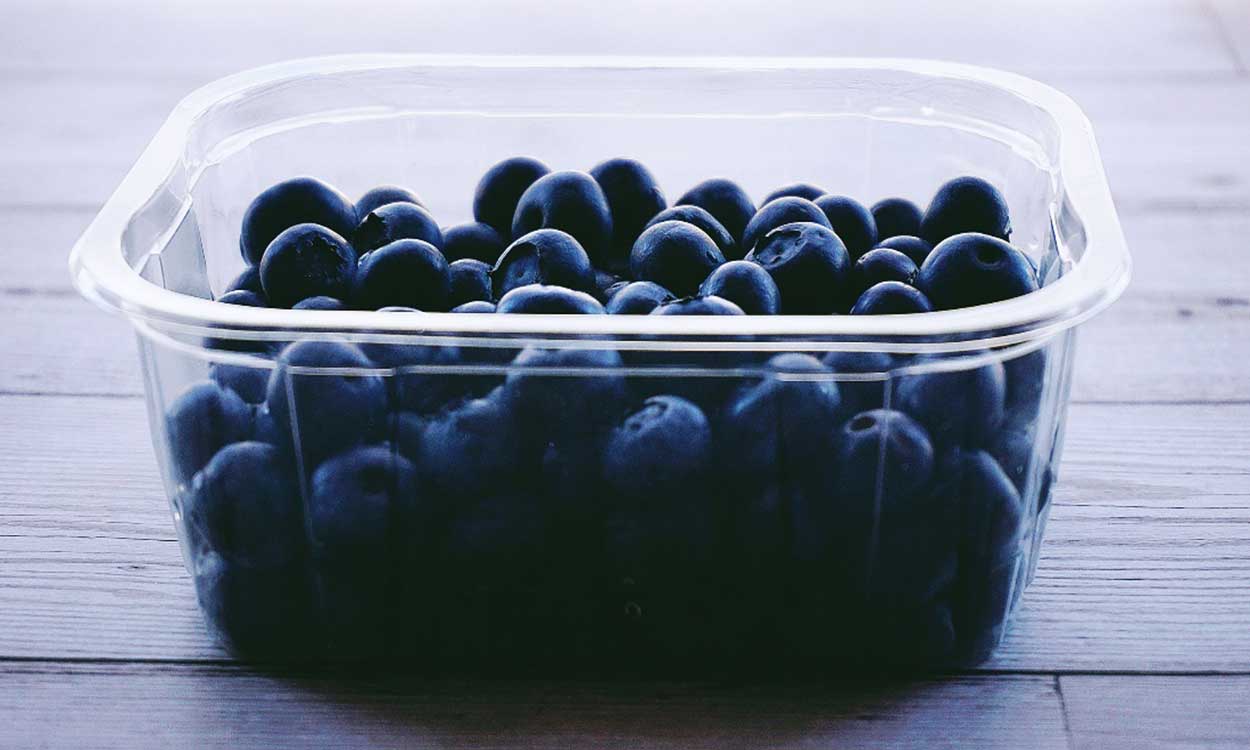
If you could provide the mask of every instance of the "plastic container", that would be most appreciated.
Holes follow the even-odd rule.
[[[297,61],[249,71],[203,87],[181,103],[75,247],[70,266],[81,293],[128,318],[137,329],[153,438],[186,561],[213,630],[244,656],[491,669],[833,669],[968,665],[992,653],[1036,564],[1061,451],[1077,325],[1111,303],[1128,284],[1129,260],[1089,123],[1068,97],[1026,78],[971,66],[907,60],[519,58],[356,56]],[[896,194],[924,204],[941,182],[963,173],[985,177],[1002,189],[1013,213],[1013,243],[1038,263],[1044,289],[1009,302],[923,315],[746,317],[518,316],[299,311],[230,306],[211,301],[243,267],[237,240],[244,208],[266,186],[299,173],[318,176],[353,196],[384,182],[414,187],[444,225],[469,219],[473,184],[491,163],[521,153],[573,170],[622,154],[651,167],[671,199],[707,176],[733,177],[757,199],[778,185],[805,179],[868,202]],[[628,404],[657,393],[679,394],[698,404],[708,423],[667,447],[688,457],[679,476],[637,466],[608,476],[606,440]],[[369,354],[365,362],[274,359],[285,344],[306,339],[351,342]],[[763,362],[779,352],[804,352],[835,363],[817,371],[777,371]],[[190,408],[182,393],[222,382],[241,395]],[[449,402],[481,396],[471,415],[447,418]],[[324,468],[358,442],[375,446],[334,468]],[[929,443],[931,461],[909,426],[919,423]],[[849,449],[851,431],[873,436]]]

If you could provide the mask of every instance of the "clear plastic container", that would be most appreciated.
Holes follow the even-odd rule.
[[[256,69],[207,85],[182,102],[74,248],[70,269],[81,293],[128,318],[137,329],[153,437],[188,569],[214,631],[244,656],[476,669],[762,668],[942,667],[977,663],[997,646],[1036,563],[1059,465],[1077,325],[1111,303],[1128,283],[1129,259],[1088,121],[1067,96],[1016,75],[959,65],[907,60],[519,58],[358,56],[300,61]],[[1044,287],[1034,294],[985,306],[920,315],[696,317],[403,314],[255,309],[211,301],[244,266],[237,243],[243,211],[260,190],[288,176],[312,174],[355,196],[383,182],[413,186],[444,225],[468,220],[474,183],[491,163],[521,153],[573,170],[623,154],[651,167],[670,198],[708,176],[735,178],[757,199],[778,185],[805,179],[867,202],[900,195],[924,205],[940,183],[961,173],[985,177],[1003,190],[1012,212],[1013,243],[1037,262]],[[705,421],[665,447],[686,457],[680,472],[651,471],[644,457],[622,469],[609,442],[624,410],[655,394],[677,394],[698,405]],[[303,358],[275,353],[304,340],[358,344],[367,360],[336,359],[311,343]],[[830,366],[793,372],[764,364],[781,352],[808,353]],[[217,394],[205,402],[183,395],[197,387]]]

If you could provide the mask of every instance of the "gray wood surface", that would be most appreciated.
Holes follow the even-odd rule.
[[[6,4],[0,38],[0,295],[0,567],[0,747],[495,746],[698,747],[816,746],[1078,748],[1245,747],[1250,744],[1250,281],[1250,138],[1250,4],[1242,0],[950,3],[928,18],[913,3],[639,3],[617,10],[566,0],[538,4],[373,2],[352,8],[332,2],[101,3],[61,1]],[[628,684],[340,679],[262,672],[236,663],[204,634],[153,461],[131,332],[74,295],[64,268],[68,249],[181,95],[218,75],[283,58],[350,51],[702,54],[875,54],[942,57],[1015,69],[1061,87],[1083,105],[1093,121],[1136,265],[1134,285],[1121,303],[1083,330],[1065,458],[1039,570],[1006,643],[980,673],[909,682],[809,685]]]

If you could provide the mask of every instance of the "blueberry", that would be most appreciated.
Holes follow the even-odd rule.
[[[274,568],[289,564],[300,554],[304,537],[300,489],[291,466],[278,448],[264,442],[238,442],[221,449],[194,480],[188,500],[191,507],[184,509],[188,521],[207,543],[210,549],[232,563],[253,568]]]
[[[169,406],[165,418],[167,436],[166,440],[178,481],[185,482],[210,461],[217,451],[229,444],[246,440],[252,429],[252,416],[248,404],[232,390],[222,387],[215,382],[205,381],[189,387]]]
[[[462,603],[466,592],[489,590],[507,590],[520,586],[535,587],[542,572],[541,567],[550,538],[541,505],[535,496],[513,489],[474,500],[457,506],[439,550],[438,563],[440,573],[453,588],[456,597],[440,600],[441,627],[456,631],[475,630],[484,624],[465,620],[454,608]],[[450,635],[455,640],[459,632]]]
[[[640,376],[635,383],[636,388],[646,394],[667,393],[680,396],[696,403],[709,414],[714,413],[740,381],[734,378],[723,376],[725,370],[742,366],[756,355],[749,352],[727,351],[710,348],[706,350],[670,351],[653,352],[645,351],[628,351],[630,363],[655,368],[679,368],[683,370],[706,370],[706,373],[664,374],[648,374]],[[693,296],[665,302],[654,308],[649,314],[663,316],[737,316],[745,313],[733,302],[715,296]]]
[[[303,565],[295,564],[276,569],[257,569],[234,563],[213,552],[205,552],[195,560],[193,574],[199,603],[215,633],[233,652],[255,660],[270,662],[307,659],[313,652],[313,645],[319,633],[311,624],[314,620],[309,582]]]
[[[875,221],[870,211],[857,201],[849,197],[836,195],[824,195],[814,200],[815,204],[822,210],[834,231],[844,243],[853,260],[863,255],[877,243],[878,231]]]
[[[693,225],[678,221],[668,221],[653,225],[642,232],[634,246],[630,258],[630,274],[637,280],[655,282],[679,295],[694,294],[711,271],[726,261],[710,237]]]
[[[606,307],[607,314],[644,315],[648,314],[659,305],[677,299],[672,293],[660,285],[647,281],[628,282],[610,297]]]
[[[333,297],[321,295],[307,298],[293,305],[291,309],[308,310],[343,310],[347,308],[342,301]]]
[[[989,451],[1018,490],[1023,493],[1026,487],[1030,468],[1034,464],[1037,445],[1035,424],[1031,422],[1022,422],[1012,419],[1008,416],[1005,424],[992,441]]]
[[[518,202],[511,226],[513,238],[519,238],[537,229],[557,229],[572,235],[596,265],[607,266],[611,260],[612,218],[606,196],[596,181],[584,172],[562,171],[544,175],[527,188]]]
[[[517,355],[508,371],[502,396],[521,429],[544,446],[549,440],[566,441],[572,438],[588,444],[599,439],[604,428],[621,413],[626,395],[625,383],[620,371],[624,364],[615,350],[599,349],[544,349],[528,347]]]
[[[521,458],[517,446],[516,427],[500,389],[484,397],[472,399],[453,405],[425,420],[411,453],[423,480],[439,493],[451,497],[471,498],[507,490],[516,484]]]
[[[845,408],[850,415],[882,407],[890,371],[898,365],[895,357],[885,352],[871,351],[832,351],[823,357],[821,362],[841,376],[838,384]]]
[[[225,304],[256,307],[268,307],[268,302],[262,293],[254,292],[250,290],[242,289],[226,292],[215,301]]]
[[[884,315],[932,312],[933,308],[932,304],[924,294],[908,284],[898,281],[883,281],[874,285],[862,293],[849,312],[854,315]]]
[[[362,218],[381,206],[393,203],[410,203],[424,208],[425,204],[415,192],[402,187],[390,185],[383,185],[371,189],[359,198],[355,205],[357,216]]]
[[[1048,352],[1047,348],[1040,348],[1022,355],[1014,356],[1004,360],[1004,367],[1007,379],[1007,406],[1019,419],[1019,423],[1031,423],[1036,419],[1041,408],[1047,380]]]
[[[417,471],[410,461],[386,445],[367,445],[349,449],[321,463],[312,476],[307,507],[307,525],[312,553],[315,557],[358,559],[372,557],[394,545],[415,543],[410,526],[415,520],[415,507],[418,497]]]
[[[654,215],[645,227],[649,227],[667,221],[681,221],[697,227],[710,237],[727,259],[740,259],[742,254],[733,237],[725,227],[705,209],[694,205],[679,205],[664,210]]]
[[[449,262],[465,259],[475,259],[493,266],[507,245],[503,236],[488,224],[473,222],[450,226],[443,230],[443,244],[441,250]]]
[[[950,180],[939,188],[925,213],[918,235],[935,246],[947,238],[961,233],[974,232],[985,234],[1004,240],[1009,240],[1012,229],[1005,198],[993,185],[981,178],[965,176]]]
[[[604,308],[595,298],[586,293],[554,285],[532,284],[515,288],[500,298],[496,307],[496,313],[541,314],[604,314]]]
[[[279,431],[290,435],[309,471],[324,457],[367,439],[381,428],[387,400],[386,383],[379,375],[359,371],[373,368],[374,364],[356,347],[347,343],[309,340],[293,343],[283,350],[269,379],[266,403]]]
[[[717,296],[735,303],[748,315],[774,315],[780,313],[780,292],[769,273],[756,263],[742,260],[728,262],[714,270],[705,280],[700,289],[700,294]]]
[[[698,406],[684,399],[669,394],[650,397],[614,428],[604,447],[603,470],[605,480],[616,493],[644,504],[669,502],[674,499],[685,500],[688,494],[702,494],[706,489],[700,484],[711,458],[711,431],[708,420]]]
[[[781,309],[784,314],[827,314],[842,310],[850,279],[850,259],[845,247],[835,233],[825,225],[807,222],[784,224],[772,230],[760,240],[758,247],[747,256],[747,260],[759,264],[770,274],[781,293]],[[783,198],[782,200],[802,200],[797,198]],[[768,205],[761,212],[768,210]]]
[[[350,290],[356,274],[357,256],[352,247],[338,234],[319,225],[305,223],[286,229],[271,242],[260,262],[260,273],[266,297],[273,306],[288,308],[305,298],[322,295],[345,298]]]
[[[443,408],[446,404],[459,398],[476,384],[475,379],[442,369],[455,367],[464,364],[464,356],[458,348],[449,344],[373,342],[362,344],[360,348],[368,359],[377,367],[398,369],[394,375],[385,379],[390,388],[394,402],[404,409],[425,413]],[[378,311],[396,314],[421,315],[416,309],[402,307],[385,307]],[[414,320],[414,325],[421,325]]]
[[[490,266],[479,260],[465,258],[452,262],[449,266],[450,287],[448,305],[454,308],[471,301],[483,301],[490,302],[493,298]]]
[[[783,225],[800,222],[812,222],[831,229],[829,222],[823,211],[810,200],[794,196],[789,196],[765,203],[750,220],[743,232],[741,243],[742,250],[749,254],[768,233]]]
[[[296,225],[312,223],[317,224],[343,237],[350,236],[356,224],[355,207],[347,198],[329,185],[310,177],[298,177],[279,183],[263,191],[249,206],[243,218],[240,245],[242,255],[249,264],[258,264],[269,245],[279,234]]]
[[[915,236],[919,234],[923,213],[919,206],[912,202],[903,198],[891,197],[877,202],[870,209],[877,228],[879,240],[902,235]]]
[[[978,446],[990,439],[1004,419],[1005,377],[1002,364],[995,361],[984,365],[959,369],[939,369],[919,374],[905,374],[898,377],[897,398],[900,408],[925,426],[936,446]],[[934,367],[943,367],[943,360],[932,360]]]
[[[932,251],[933,246],[921,238],[910,235],[898,235],[881,240],[876,247],[895,250],[908,256],[918,268],[922,265]]]
[[[539,229],[521,236],[510,245],[499,258],[491,272],[495,298],[500,299],[508,292],[518,287],[535,284],[554,285],[585,292],[595,289],[594,271],[587,253],[574,237],[557,229]]]
[[[260,353],[266,352],[269,348],[267,342],[240,338],[217,338],[211,337],[205,339],[205,345],[210,348],[230,351]],[[263,308],[268,307],[268,303],[262,293],[253,292],[249,290],[236,290],[222,294],[216,301],[225,304]]]
[[[871,514],[882,513],[896,505],[907,502],[912,496],[924,489],[932,476],[934,467],[933,446],[925,429],[905,413],[889,409],[876,409],[857,414],[842,427],[840,438],[839,467],[840,485],[843,501],[857,508],[859,512]]]
[[[742,309],[732,302],[716,296],[693,296],[680,298],[662,303],[653,309],[649,314],[654,315],[745,315]]]
[[[442,311],[448,309],[451,289],[450,269],[445,259],[436,247],[422,240],[406,239],[393,242],[362,256],[351,293],[352,304],[361,309],[375,309],[391,306],[404,306],[431,311]]]
[[[786,197],[798,197],[814,202],[818,198],[826,194],[825,190],[817,186],[807,183],[798,182],[786,185],[771,192],[763,199],[762,204],[766,204],[779,198]]]
[[[550,169],[540,161],[527,157],[515,157],[501,161],[490,168],[483,176],[477,185],[473,202],[473,215],[476,221],[491,226],[505,239],[512,236],[512,224],[518,202],[525,191],[538,179],[550,173]],[[486,258],[478,258],[488,262]]]
[[[857,296],[879,282],[894,281],[911,284],[918,269],[916,264],[904,253],[888,248],[875,248],[857,258],[852,267],[852,291]]]
[[[617,275],[608,271],[601,269],[594,269],[594,288],[596,292],[595,296],[602,302],[606,303],[610,296],[610,292],[617,290],[629,281]]]
[[[1037,279],[1025,256],[1005,241],[979,233],[964,233],[950,237],[938,244],[920,268],[916,278],[916,286],[927,295],[936,309],[945,310],[980,305],[1013,298],[1037,290]]]
[[[378,207],[363,217],[351,236],[353,246],[361,255],[401,240],[421,240],[441,250],[444,240],[441,230],[431,214],[423,207],[410,203],[391,203]]]
[[[651,218],[668,206],[665,197],[655,178],[647,168],[639,162],[631,159],[616,158],[600,163],[591,169],[590,174],[602,189],[611,211],[613,232],[613,249],[612,258],[607,265],[623,267],[627,264],[630,251],[636,239]]]
[[[756,212],[756,207],[744,190],[730,179],[714,178],[699,183],[685,193],[676,201],[675,205],[694,205],[707,211],[723,226],[740,245],[745,227]],[[743,245],[743,251],[750,249]]]
[[[475,313],[479,314],[496,312],[496,303],[479,300],[475,300],[454,307],[450,312],[455,313]]]
[[[222,387],[231,390],[246,402],[252,404],[262,403],[265,399],[265,392],[270,370],[258,362],[256,366],[218,362],[210,365],[210,378]]]
[[[249,265],[227,286],[226,291],[229,292],[244,290],[253,292],[257,294],[263,294],[263,288],[260,280],[259,269],[254,265]]]

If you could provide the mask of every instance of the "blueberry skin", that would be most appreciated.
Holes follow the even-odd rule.
[[[449,278],[450,282],[448,304],[453,309],[468,302],[477,301],[490,302],[494,299],[490,275],[491,267],[479,260],[465,258],[452,262],[449,266]]]
[[[535,284],[552,285],[587,292],[595,289],[594,271],[588,254],[572,235],[556,229],[539,229],[521,236],[510,245],[499,258],[491,272],[495,298],[500,299],[510,291],[518,287]]]
[[[312,223],[320,225],[343,237],[349,237],[356,225],[356,213],[354,205],[343,195],[327,184],[311,177],[298,177],[278,183],[263,191],[249,206],[244,215],[240,240],[240,249],[243,257],[249,264],[258,265],[269,245],[279,234],[296,225]]]
[[[735,303],[748,315],[776,315],[781,311],[780,292],[769,273],[756,263],[743,260],[738,260],[725,263],[714,270],[705,280],[700,289],[700,295],[717,296]]]
[[[619,495],[647,505],[702,492],[701,482],[711,458],[712,433],[708,420],[698,406],[682,398],[669,395],[659,395],[647,399],[612,430],[603,449],[603,476],[610,487]]]
[[[943,310],[975,306],[1012,298],[1036,291],[1038,287],[1036,277],[1026,257],[1005,241],[979,233],[965,233],[952,236],[938,244],[920,268],[916,278],[916,286],[926,294],[936,309]]]
[[[879,241],[901,235],[918,236],[924,212],[914,203],[903,198],[891,197],[879,201],[872,206],[870,210],[877,228]]]
[[[188,521],[207,543],[210,549],[232,563],[253,568],[274,568],[291,563],[302,551],[304,532],[299,484],[287,459],[277,447],[264,442],[238,442],[223,448],[194,479],[189,498],[190,508],[184,510]]]
[[[362,256],[350,297],[353,305],[359,309],[376,309],[394,306],[403,306],[429,311],[443,311],[449,308],[451,285],[450,268],[439,250],[431,244],[421,240],[406,239],[398,240]]]
[[[724,257],[710,237],[693,225],[677,221],[668,221],[651,226],[641,233],[630,254],[630,273],[637,280],[654,282],[680,296],[695,294],[701,284],[714,269],[725,262]]]
[[[882,281],[872,286],[861,294],[849,312],[853,315],[883,315],[933,312],[933,305],[924,294],[910,285],[897,281]]]
[[[205,381],[190,386],[168,408],[165,418],[167,442],[176,474],[180,482],[185,482],[210,461],[217,451],[229,444],[246,440],[252,431],[252,416],[248,404],[232,390],[221,387],[217,382]]]
[[[582,172],[562,171],[544,175],[527,188],[518,202],[511,226],[513,238],[519,238],[537,229],[557,229],[572,235],[596,265],[610,267],[612,259],[611,251],[613,231],[612,215],[604,192],[593,178]]]
[[[835,233],[825,225],[808,222],[782,224],[768,233],[746,259],[759,264],[771,275],[781,294],[781,306],[783,314],[829,314],[842,310],[850,280],[850,259],[845,247]],[[782,201],[803,199],[783,198]]]
[[[715,296],[690,296],[676,299],[662,303],[653,309],[649,314],[655,315],[745,315],[744,311],[736,304],[728,300]]]
[[[521,455],[517,446],[517,429],[501,390],[497,389],[485,396],[455,404],[425,420],[411,455],[423,480],[439,493],[449,497],[472,498],[510,489],[516,483],[521,462]]]
[[[1026,487],[1030,466],[1035,462],[1036,436],[1036,427],[1032,422],[1021,423],[1008,416],[1005,424],[992,441],[989,451],[1020,493],[1024,493]]]
[[[727,259],[741,259],[743,253],[738,247],[733,237],[725,227],[706,210],[694,205],[679,205],[664,210],[654,215],[647,224],[647,228],[666,221],[680,221],[694,225],[710,237]]]
[[[950,180],[939,188],[925,213],[918,235],[935,246],[947,238],[961,233],[974,232],[985,234],[1004,240],[1009,240],[1012,229],[1006,201],[998,189],[984,179],[970,176],[964,176]]]
[[[932,251],[933,246],[921,238],[911,235],[898,235],[881,240],[877,245],[878,248],[886,248],[898,251],[909,257],[918,268],[922,265]]]
[[[246,402],[250,404],[262,403],[265,399],[266,387],[270,372],[269,367],[241,365],[219,362],[211,364],[209,373],[211,379],[223,388],[231,390]]]
[[[667,201],[653,174],[641,163],[633,159],[615,158],[600,163],[590,170],[590,174],[599,185],[607,199],[612,218],[613,236],[613,251],[609,266],[625,267],[635,240],[652,217],[667,207]]]
[[[306,660],[314,653],[313,646],[320,633],[313,624],[311,590],[304,566],[299,563],[276,569],[257,569],[234,563],[211,551],[206,551],[195,560],[193,572],[198,601],[215,634],[225,642],[232,652],[252,659],[269,662]]]
[[[451,309],[450,312],[457,313],[492,314],[497,311],[495,303],[479,300],[475,300],[457,306]]]
[[[675,296],[668,290],[656,283],[647,281],[628,282],[610,297],[605,310],[609,314],[638,315],[646,315],[661,304],[675,300]]]
[[[604,303],[611,297],[610,292],[617,290],[629,281],[620,276],[602,269],[594,269],[594,283],[595,295],[597,299]]]
[[[595,298],[586,293],[554,285],[531,284],[512,289],[497,302],[496,313],[535,314],[605,314],[604,308]]]
[[[902,375],[897,386],[897,402],[900,408],[926,427],[935,446],[942,448],[959,445],[976,446],[986,444],[1004,420],[1005,383],[1004,367],[998,361],[966,369]]]
[[[744,230],[740,246],[749,255],[769,232],[783,225],[800,222],[809,222],[818,224],[831,230],[829,222],[823,211],[810,200],[794,196],[788,196],[766,203],[756,212]]]
[[[463,396],[465,392],[479,386],[476,378],[450,372],[435,372],[419,369],[425,367],[454,367],[465,363],[465,355],[456,346],[425,343],[371,343],[360,344],[361,351],[376,367],[401,369],[397,373],[383,380],[389,388],[392,401],[400,408],[422,413],[436,411]],[[405,307],[384,307],[379,312],[399,314],[420,315],[419,311]]]
[[[267,342],[238,338],[215,338],[211,337],[205,339],[205,346],[214,349],[242,352],[263,353],[269,349]],[[215,300],[220,303],[261,308],[268,307],[268,303],[262,293],[253,292],[249,290],[236,290],[224,293]]]
[[[343,558],[354,561],[377,556],[390,546],[410,543],[411,528],[406,528],[415,520],[414,509],[418,499],[418,472],[410,461],[386,445],[367,445],[349,449],[321,463],[312,475],[307,506],[307,524],[312,555],[321,558]]]
[[[798,182],[786,185],[771,192],[763,199],[762,204],[766,204],[779,198],[786,197],[799,197],[813,202],[820,197],[826,195],[826,191],[820,187],[807,183]]]
[[[886,409],[874,409],[853,416],[841,429],[839,457],[840,488],[844,502],[854,504],[861,513],[887,512],[893,505],[904,502],[924,488],[932,477],[934,468],[934,450],[928,434],[924,428],[904,412]]]
[[[559,442],[573,439],[586,444],[597,444],[610,424],[622,413],[627,392],[624,378],[620,373],[623,363],[617,351],[596,349],[543,349],[528,347],[517,354],[508,372],[501,395],[507,408],[511,410],[520,429],[530,440],[544,446],[551,440]],[[592,371],[584,374],[567,375],[569,369]]]
[[[833,351],[822,357],[822,362],[836,373],[843,374],[880,374],[880,379],[864,379],[860,380],[844,379],[838,383],[844,406],[849,416],[882,407],[884,403],[886,390],[888,386],[888,374],[898,363],[895,356],[884,352],[868,351]]]
[[[822,210],[829,222],[831,227],[843,242],[853,259],[858,259],[876,244],[878,239],[878,230],[874,219],[870,211],[857,201],[849,197],[836,195],[824,195],[814,200],[815,204]]]
[[[415,192],[399,186],[389,185],[382,185],[371,189],[364,194],[356,201],[355,206],[357,216],[362,218],[379,207],[392,203],[410,203],[424,208],[425,204]]]
[[[493,227],[503,239],[512,238],[512,224],[518,203],[522,195],[535,181],[551,172],[550,168],[538,160],[527,157],[513,157],[497,163],[484,174],[476,187],[473,203],[473,215],[476,221]]]
[[[273,306],[288,308],[305,298],[322,295],[345,298],[350,290],[356,274],[357,257],[355,251],[342,237],[320,225],[312,224],[300,224],[286,230],[277,236],[265,251],[260,263],[260,274],[266,297]]]
[[[259,269],[254,265],[248,265],[227,287],[225,292],[230,292],[242,290],[250,291],[259,294],[263,294],[263,288],[260,280]]]
[[[336,298],[322,295],[304,299],[292,306],[292,309],[307,310],[342,310],[347,309],[345,304],[340,300]]]
[[[309,471],[323,458],[377,434],[383,425],[387,399],[386,383],[379,375],[333,372],[338,369],[356,370],[373,368],[374,364],[355,345],[330,341],[300,341],[285,347],[268,382],[266,405],[280,431],[297,441],[304,467]],[[331,371],[293,372],[291,368],[328,368]]]
[[[443,246],[444,240],[441,230],[432,215],[423,207],[410,203],[390,203],[379,207],[363,216],[351,236],[352,244],[361,255],[401,240],[421,240],[440,250]]]
[[[918,270],[917,265],[905,254],[889,248],[875,248],[857,258],[852,267],[852,290],[858,296],[877,283],[885,281],[896,281],[911,285]]]
[[[704,209],[716,219],[741,246],[745,227],[756,212],[756,206],[744,190],[733,181],[723,178],[711,178],[694,186],[675,201],[675,205],[693,205]],[[743,252],[749,248],[743,246]]]
[[[448,261],[453,262],[463,259],[475,259],[493,266],[508,244],[496,229],[487,224],[476,222],[471,222],[443,228],[443,244],[441,250]]]
[[[261,293],[243,289],[226,292],[215,300],[224,304],[247,306],[262,308],[268,307],[268,303],[262,292]]]

